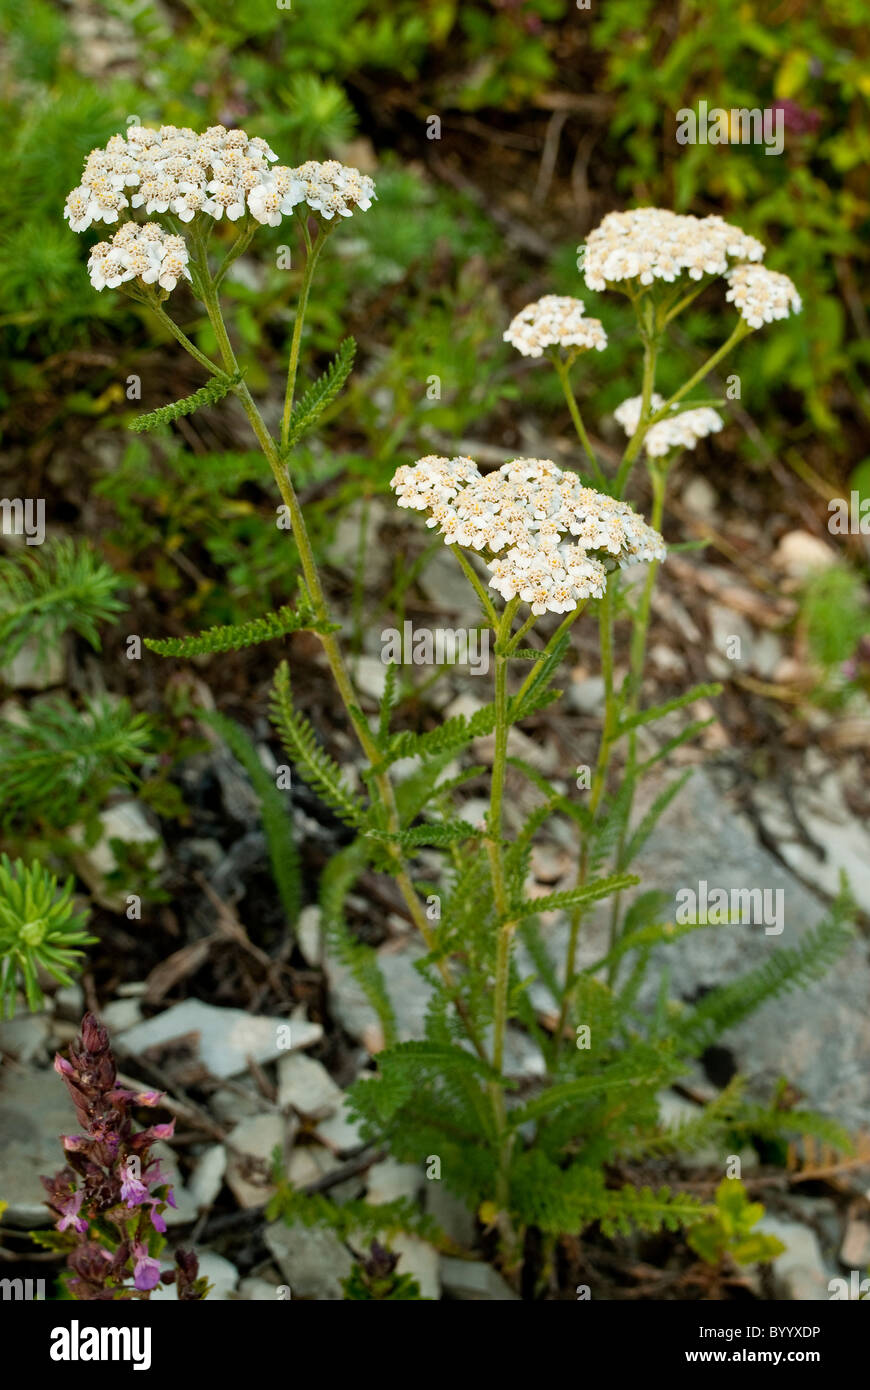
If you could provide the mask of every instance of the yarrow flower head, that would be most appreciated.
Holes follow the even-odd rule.
[[[732,268],[727,277],[730,287],[726,294],[726,300],[733,303],[744,320],[754,329],[760,328],[763,324],[788,317],[790,313],[799,313],[802,308],[802,300],[790,278],[783,274],[769,270],[760,265],[742,264]]]
[[[540,357],[546,348],[555,346],[566,348],[595,349],[601,352],[607,345],[607,337],[600,320],[584,317],[584,304],[581,300],[564,296],[548,295],[528,305],[515,316],[503,337],[525,356]]]
[[[300,185],[304,199],[310,208],[328,220],[335,216],[350,217],[355,207],[366,212],[376,196],[373,179],[355,169],[332,160],[324,162],[309,161],[293,171]]]
[[[516,459],[483,476],[473,461],[465,457],[450,459],[429,456],[397,470],[391,484],[401,506],[429,512],[427,526],[437,529],[449,545],[457,544],[502,560],[492,568],[491,586],[508,598],[518,595],[532,604],[534,612],[571,610],[580,599],[603,592],[607,565],[628,565],[642,560],[663,559],[666,552],[661,537],[626,503],[584,486],[576,474],[562,471],[550,460]]]
[[[183,237],[169,234],[156,224],[125,222],[109,242],[98,242],[90,252],[88,270],[94,289],[114,288],[136,278],[144,285],[157,284],[166,291],[174,289],[180,279],[190,279],[188,250]]]
[[[705,275],[725,275],[732,260],[756,262],[763,258],[765,249],[762,243],[717,216],[699,218],[656,208],[642,208],[623,212],[611,212],[590,234],[580,253],[579,263],[589,289],[598,290],[633,280],[646,287],[659,280],[671,283],[684,273],[694,280],[700,280]]]
[[[700,439],[722,430],[724,423],[721,416],[712,407],[699,407],[676,412],[649,427],[644,439],[644,448],[650,457],[662,457],[676,449],[692,449]],[[627,436],[631,437],[637,429],[640,419],[643,396],[635,396],[624,401],[614,412],[615,419],[623,428]],[[650,407],[654,414],[665,405],[664,399],[656,392],[651,394]]]
[[[199,214],[235,222],[249,213],[260,223],[276,226],[303,201],[329,221],[334,215],[350,216],[353,209],[367,210],[376,195],[372,179],[334,161],[319,164],[310,162],[297,169],[276,164],[277,156],[263,139],[249,136],[244,130],[215,125],[200,135],[190,128],[166,125],[156,129],[136,125],[110,139],[104,149],[93,149],[86,160],[80,183],[67,197],[64,213],[74,231],[83,232],[95,222],[115,223],[124,209],[141,209],[146,216],[170,213],[186,224]]]

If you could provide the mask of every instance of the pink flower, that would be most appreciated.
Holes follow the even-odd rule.
[[[156,1286],[160,1278],[160,1269],[158,1261],[148,1255],[147,1249],[143,1243],[138,1242],[133,1245],[134,1265],[134,1286],[141,1291],[149,1291]]]
[[[84,1196],[84,1191],[80,1190],[57,1202],[57,1207],[63,1214],[60,1220],[56,1223],[58,1230],[65,1231],[71,1224],[78,1233],[85,1233],[88,1229],[87,1221],[78,1216]]]

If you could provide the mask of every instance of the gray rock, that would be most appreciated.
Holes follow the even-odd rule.
[[[199,1033],[198,1051],[202,1062],[215,1077],[227,1079],[247,1071],[249,1054],[260,1064],[272,1061],[287,1051],[308,1047],[321,1039],[323,1030],[319,1025],[294,1016],[290,1019],[252,1015],[240,1010],[214,1007],[192,998],[171,1007],[155,1017],[128,1030],[124,1036],[124,1049],[131,1053],[141,1053],[152,1047],[190,1033]]]
[[[831,1276],[826,1268],[817,1236],[803,1223],[785,1219],[766,1213],[756,1228],[760,1232],[777,1237],[786,1247],[785,1252],[772,1261],[774,1278],[782,1297],[798,1301],[827,1301],[829,1297],[828,1285]]]
[[[207,1297],[207,1301],[226,1301],[230,1300],[238,1284],[239,1274],[235,1266],[227,1259],[211,1251],[197,1252],[199,1263],[199,1274],[206,1276],[214,1286]],[[159,1285],[151,1292],[151,1301],[178,1301],[177,1289],[174,1285]],[[160,1264],[163,1269],[172,1269],[175,1261],[163,1259]]]
[[[273,1151],[276,1147],[283,1148],[285,1137],[285,1121],[279,1114],[262,1114],[241,1121],[227,1137],[228,1159],[226,1169],[226,1181],[240,1206],[245,1209],[258,1206],[267,1201],[275,1190],[267,1175],[271,1172]]]
[[[319,967],[321,963],[322,949],[321,911],[317,905],[311,905],[302,909],[296,924],[296,937],[301,952],[308,965],[315,967]]]
[[[279,1285],[260,1277],[250,1277],[241,1280],[238,1290],[238,1299],[243,1300],[275,1302],[282,1298],[282,1290],[288,1287],[284,1285]]]
[[[281,1058],[278,1065],[278,1104],[283,1109],[291,1106],[305,1115],[324,1118],[333,1113],[341,1105],[343,1093],[322,1064],[300,1053],[290,1053]]]
[[[866,1270],[870,1264],[870,1221],[852,1216],[848,1221],[839,1254],[840,1262],[849,1269]]]
[[[0,666],[0,681],[14,689],[42,691],[62,684],[65,678],[66,666],[65,644],[61,642],[41,643],[32,638],[27,638],[12,660]]]
[[[32,1014],[22,1013],[13,1018],[0,1021],[0,1053],[8,1053],[22,1063],[47,1060],[50,1052],[49,1041],[51,1034],[51,1022],[47,1014]]]
[[[349,1276],[353,1262],[350,1253],[332,1231],[315,1227],[287,1226],[281,1221],[268,1225],[264,1232],[265,1242],[291,1290],[292,1297],[321,1301],[341,1301],[344,1297],[341,1280]]]
[[[114,1000],[101,1009],[101,1020],[109,1030],[111,1037],[130,1029],[141,1021],[142,1015],[141,1005],[136,998]]]
[[[53,1217],[43,1203],[46,1194],[39,1180],[40,1173],[49,1176],[64,1167],[64,1156],[59,1136],[78,1132],[78,1127],[74,1110],[65,1086],[52,1069],[43,1071],[6,1064],[0,1070],[0,1189],[9,1206],[3,1217],[7,1224],[24,1227],[50,1225]]]
[[[476,1227],[474,1215],[469,1208],[446,1187],[443,1181],[434,1179],[425,1182],[425,1203],[427,1211],[437,1223],[446,1236],[462,1247],[469,1248],[473,1245],[476,1234]]]
[[[347,1098],[342,1096],[341,1104],[335,1113],[317,1124],[317,1136],[339,1152],[357,1148],[363,1143],[358,1123],[349,1115]]]
[[[188,1189],[196,1205],[199,1212],[210,1209],[217,1198],[222,1188],[227,1165],[227,1151],[223,1144],[214,1144],[206,1149],[199,1158],[194,1172],[188,1184]]]
[[[126,885],[124,889],[109,888],[106,883],[107,877],[117,871],[120,866],[111,844],[112,839],[141,850],[147,848],[149,870],[159,872],[166,864],[166,855],[160,835],[142,805],[134,800],[125,800],[108,807],[99,814],[100,836],[94,845],[86,846],[83,826],[72,827],[68,833],[71,839],[82,847],[74,857],[76,869],[99,903],[110,911],[124,912],[127,895],[136,891],[136,884]]]
[[[399,1256],[397,1274],[410,1274],[417,1282],[423,1299],[438,1300],[441,1294],[439,1254],[431,1245],[414,1235],[401,1232],[392,1237],[389,1243],[393,1252]]]
[[[499,1273],[488,1264],[441,1255],[440,1265],[441,1283],[444,1289],[453,1299],[469,1301],[519,1301],[518,1295],[512,1291]]]
[[[403,1198],[415,1199],[423,1180],[421,1169],[416,1165],[404,1163],[389,1158],[373,1165],[368,1172],[366,1195],[367,1200],[370,1204],[379,1205]]]

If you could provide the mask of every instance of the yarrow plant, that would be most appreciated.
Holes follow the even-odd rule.
[[[207,1280],[198,1277],[198,1261],[192,1251],[177,1249],[174,1269],[162,1271],[158,1257],[167,1227],[163,1212],[175,1203],[171,1187],[150,1147],[157,1141],[171,1138],[175,1121],[135,1129],[134,1110],[159,1106],[163,1097],[156,1091],[134,1092],[119,1084],[106,1028],[91,1014],[84,1015],[80,1035],[71,1046],[69,1060],[58,1054],[54,1064],[72,1099],[82,1133],[61,1137],[68,1164],[51,1178],[42,1177],[58,1235],[44,1242],[67,1252],[67,1288],[73,1299],[102,1301],[148,1298],[159,1283],[176,1285],[179,1300],[202,1300],[207,1294]]]
[[[717,217],[693,218],[651,208],[611,214],[590,234],[580,260],[589,290],[624,292],[634,305],[643,356],[640,389],[617,413],[628,438],[622,459],[609,475],[588,436],[570,378],[586,351],[605,352],[607,335],[579,298],[548,296],[522,309],[504,334],[523,356],[553,364],[581,445],[576,471],[544,459],[514,459],[485,474],[471,457],[427,457],[398,466],[391,483],[397,502],[442,537],[476,595],[494,650],[493,699],[480,709],[422,730],[393,727],[399,696],[397,668],[390,664],[378,719],[370,723],[347,665],[293,482],[293,448],[317,423],[351,371],[354,344],[345,340],[328,371],[297,401],[295,392],[306,309],[319,252],[336,224],[366,211],[375,195],[371,180],[332,161],[285,170],[262,141],[219,127],[200,135],[166,126],[159,131],[132,130],[92,156],[66,210],[76,229],[139,208],[153,221],[122,233],[123,264],[100,250],[120,288],[142,298],[210,376],[196,395],[142,417],[133,427],[147,430],[231,394],[239,400],[273,475],[299,555],[303,583],[294,607],[183,638],[148,640],[149,649],[169,658],[228,651],[305,629],[316,634],[365,761],[362,793],[347,782],[294,700],[289,664],[280,664],[273,687],[272,716],[293,765],[353,834],[322,873],[320,901],[328,944],[353,973],[379,1019],[383,1035],[375,1077],[354,1084],[349,1097],[363,1136],[410,1163],[438,1155],[444,1181],[496,1236],[501,1267],[516,1276],[532,1230],[545,1265],[557,1238],[598,1222],[604,1233],[692,1226],[710,1215],[694,1194],[628,1182],[623,1163],[723,1136],[809,1125],[809,1117],[743,1103],[735,1082],[688,1133],[662,1131],[656,1098],[715,1038],[765,1000],[819,973],[850,940],[847,900],[796,948],[779,947],[762,969],[711,991],[694,1007],[669,1004],[650,1019],[636,1004],[652,952],[707,924],[674,925],[657,891],[624,896],[639,885],[629,866],[686,776],[666,786],[638,825],[631,817],[636,787],[708,721],[690,723],[641,762],[636,731],[717,692],[717,686],[699,686],[658,707],[641,708],[647,625],[657,570],[667,555],[663,535],[667,479],[680,452],[722,429],[721,402],[685,398],[757,323],[801,306],[791,282],[763,268],[763,245]],[[229,263],[248,248],[257,226],[293,215],[306,253],[291,340],[280,430],[272,435],[247,387],[221,308],[219,289]],[[606,710],[597,760],[581,795],[569,795],[511,750],[511,730],[560,698],[553,684],[571,643],[571,626],[586,614],[597,622]],[[358,878],[372,869],[392,875],[425,950],[417,965],[433,989],[419,1038],[399,1040],[399,1024],[375,954],[348,927],[344,905]],[[656,393],[656,365],[670,323],[717,278],[737,312],[727,340],[669,400]],[[567,818],[578,837],[574,886],[542,896],[528,887],[535,839],[555,816]],[[163,273],[201,299],[217,339],[220,363],[211,362],[165,314]],[[343,1233],[352,1217],[320,1196],[313,1210],[282,1177],[270,1210],[295,1219],[333,1220]],[[466,757],[476,740],[490,740],[489,798],[485,819],[462,819],[463,788],[486,770]],[[601,953],[579,966],[580,933],[592,903],[610,900],[609,940]],[[653,493],[648,522],[624,498],[642,453]],[[363,1214],[356,1203],[352,1223],[373,1235],[399,1220],[390,1203]],[[509,827],[505,809],[508,772],[526,788],[526,813]],[[616,679],[615,624],[624,615],[630,622],[628,675]],[[567,917],[567,941],[560,960],[540,920],[547,912]],[[538,1060],[521,1078],[512,1059],[520,1031]],[[237,232],[229,248],[209,241],[225,214]],[[176,242],[182,220],[190,250],[185,264]],[[532,983],[548,992],[550,1008],[533,1002]],[[622,576],[644,567],[628,598]]]

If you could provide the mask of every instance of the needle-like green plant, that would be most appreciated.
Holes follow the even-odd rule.
[[[23,988],[28,1008],[34,1012],[44,1005],[44,997],[39,980],[39,970],[44,971],[63,986],[72,984],[84,953],[80,948],[97,940],[86,932],[87,914],[76,910],[73,900],[74,881],[71,876],[61,888],[55,877],[40,864],[25,865],[21,860],[11,861],[4,853],[0,858],[0,1016],[13,1017],[18,989]]]

